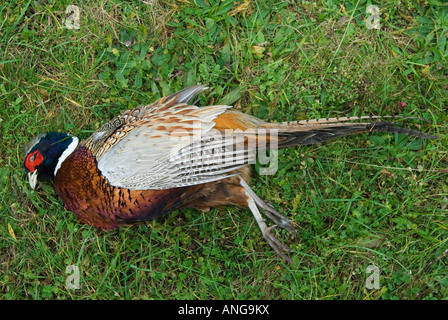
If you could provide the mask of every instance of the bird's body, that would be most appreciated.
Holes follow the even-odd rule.
[[[397,132],[423,138],[436,138],[417,131],[395,127],[392,123],[376,121],[373,117],[368,118],[369,122],[353,122],[351,118],[339,118],[281,123],[269,123],[231,109],[227,106],[208,106],[199,108],[188,103],[206,87],[198,85],[186,89],[148,105],[128,110],[101,127],[87,139],[80,142],[76,137],[59,133],[42,134],[34,138],[25,148],[25,165],[30,177],[30,183],[34,188],[37,178],[49,177],[54,179],[55,188],[67,209],[75,213],[79,221],[105,230],[159,217],[180,208],[191,207],[201,210],[233,204],[250,209],[254,215],[263,235],[278,254],[287,260],[292,261],[284,252],[291,250],[275,237],[260,214],[259,209],[278,226],[293,231],[290,221],[260,199],[249,187],[250,173],[249,164],[254,162],[256,151],[323,142],[341,136],[370,131]]]
[[[236,177],[230,177],[216,182],[159,190],[155,189],[141,190],[135,190],[111,185],[98,169],[95,158],[90,150],[84,146],[80,146],[63,162],[55,177],[54,183],[56,191],[63,201],[66,209],[75,213],[80,222],[105,230],[111,229],[141,221],[157,218],[180,208],[191,207],[206,211],[210,207],[218,207],[228,204],[233,204],[241,206],[247,206],[247,200],[243,190]],[[249,177],[244,171],[249,170],[240,169],[240,174]],[[74,170],[74,168],[83,168],[83,170]]]

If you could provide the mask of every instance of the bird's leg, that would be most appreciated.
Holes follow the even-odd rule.
[[[295,233],[295,228],[291,225],[291,220],[287,218],[274,209],[275,208],[265,202],[260,198],[257,195],[244,180],[245,179],[240,178],[240,183],[244,188],[249,197],[253,199],[256,204],[263,212],[267,217],[273,221],[276,225],[293,233]]]
[[[275,222],[277,221],[284,226],[283,227],[289,229],[289,225],[287,228],[285,221],[292,227],[292,226],[288,220],[273,209],[267,206],[261,199],[257,197],[254,199],[255,194],[250,188],[244,180],[240,177],[240,184],[244,187],[246,195],[248,196],[248,206],[255,218],[257,223],[259,226],[263,236],[265,239],[278,255],[288,262],[293,263],[291,258],[284,253],[287,252],[292,252],[292,250],[278,239],[276,237],[272,232],[273,229],[277,227],[277,224],[270,227],[267,226],[258,209],[257,205],[260,200],[264,205],[262,208],[268,217]],[[276,214],[272,212],[274,210]]]

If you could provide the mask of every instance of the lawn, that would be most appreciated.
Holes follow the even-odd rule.
[[[348,1],[198,0],[136,1],[3,0],[0,6],[0,189],[0,299],[444,299],[448,297],[448,169],[446,124],[448,101],[448,6],[436,0]],[[255,175],[251,184],[256,193],[294,221],[297,231],[295,236],[279,231],[279,235],[293,250],[293,265],[282,261],[265,242],[250,210],[230,206],[205,213],[190,209],[176,211],[160,219],[114,231],[106,232],[81,224],[64,207],[49,181],[32,190],[23,167],[22,146],[36,134],[48,131],[65,131],[84,139],[105,122],[126,109],[152,101],[196,83],[208,84],[209,90],[201,94],[197,105],[226,104],[270,122],[357,115],[399,115],[423,118],[427,121],[406,120],[406,126],[439,136],[439,140],[426,141],[395,134],[367,134],[342,138],[325,144],[280,150],[278,172],[274,175]]]

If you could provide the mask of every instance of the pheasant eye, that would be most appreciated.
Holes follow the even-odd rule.
[[[34,172],[35,168],[40,165],[43,159],[43,157],[41,153],[37,150],[36,151],[28,155],[25,162],[25,166],[30,172]]]

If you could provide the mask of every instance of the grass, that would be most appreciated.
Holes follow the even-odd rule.
[[[5,299],[444,299],[448,297],[447,247],[448,231],[448,188],[446,135],[447,107],[448,7],[440,1],[320,1],[217,0],[119,1],[83,1],[80,8],[80,29],[64,28],[65,10],[71,1],[6,1],[0,4],[0,123],[3,138],[0,147],[0,298]],[[401,115],[425,118],[429,122],[414,124],[423,130],[438,135],[441,140],[425,142],[404,136],[383,134],[348,137],[327,144],[280,151],[278,172],[272,176],[255,176],[252,185],[260,197],[267,199],[297,224],[297,235],[279,234],[293,248],[295,265],[284,264],[265,243],[249,210],[231,207],[204,213],[189,209],[178,211],[158,220],[106,233],[78,223],[72,213],[65,211],[50,182],[42,184],[36,191],[30,190],[23,166],[22,146],[33,136],[44,131],[66,131],[84,138],[121,111],[197,83],[209,84],[210,90],[202,95],[199,104],[225,103],[271,122],[344,115]],[[366,6],[376,3],[380,10],[380,30],[366,28]],[[80,289],[68,289],[66,269],[74,264],[80,271]],[[379,270],[379,288],[369,289],[367,268],[374,264]]]

